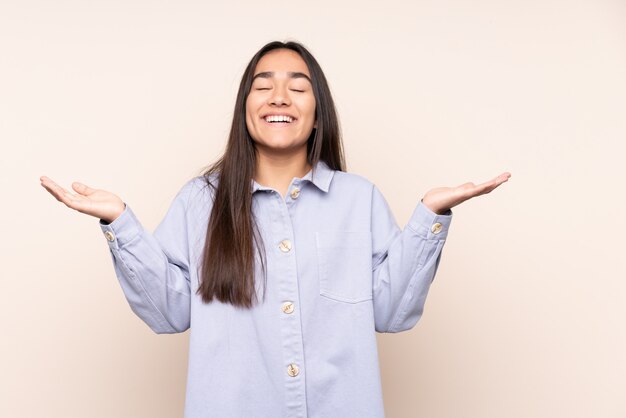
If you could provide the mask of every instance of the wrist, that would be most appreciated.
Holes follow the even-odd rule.
[[[113,211],[111,214],[105,217],[101,218],[102,223],[107,225],[112,223],[113,222],[122,215],[126,208],[126,204],[122,202],[122,206]]]
[[[438,215],[442,215],[446,213],[451,209],[449,208],[440,208],[436,206],[432,205],[432,203],[423,202],[425,201],[422,197],[421,202],[421,203],[434,213]]]

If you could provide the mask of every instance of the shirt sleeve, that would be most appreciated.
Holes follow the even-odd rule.
[[[414,327],[422,314],[427,294],[438,267],[452,217],[452,211],[448,210],[445,214],[439,215],[433,212],[420,201],[414,210],[404,230],[400,230],[386,201],[379,190],[374,186],[372,201],[372,210],[373,294],[375,325],[376,331],[393,333],[408,330]]]
[[[131,309],[156,333],[173,333],[182,332],[190,327],[190,280],[189,271],[190,261],[187,228],[187,205],[193,183],[192,179],[182,187],[173,200],[164,218],[152,234],[144,228],[127,203],[123,213],[109,224],[100,219],[99,224],[108,243],[116,275]]]

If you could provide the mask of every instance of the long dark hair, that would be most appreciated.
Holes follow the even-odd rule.
[[[246,120],[246,100],[250,91],[255,69],[260,59],[270,51],[283,48],[295,51],[305,62],[311,75],[312,87],[316,103],[315,115],[318,127],[313,130],[307,142],[307,159],[314,171],[318,161],[324,161],[331,169],[345,171],[344,153],[336,110],[327,81],[317,61],[303,45],[294,41],[284,42],[274,41],[265,45],[252,57],[243,74],[236,99],[232,124],[226,149],[223,155],[203,172],[204,179],[214,194],[213,206],[208,225],[200,275],[201,282],[197,292],[206,304],[214,299],[243,308],[251,308],[258,300],[255,288],[255,250],[259,257],[264,278],[264,298],[267,278],[265,251],[258,227],[252,211],[252,182],[256,165],[256,151],[255,144],[247,129]]]

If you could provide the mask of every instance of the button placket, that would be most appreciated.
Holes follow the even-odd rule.
[[[284,363],[285,388],[287,396],[295,402],[287,410],[288,416],[306,416],[306,397],[304,373],[304,352],[301,321],[299,315],[301,311],[294,308],[300,303],[296,254],[293,219],[294,202],[290,199],[292,188],[285,199],[277,192],[272,206],[275,211],[272,224],[277,235],[274,235],[275,242],[276,266],[274,270],[275,277],[278,287],[280,318],[279,324],[280,328],[282,352]]]

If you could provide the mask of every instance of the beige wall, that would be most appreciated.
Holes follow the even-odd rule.
[[[341,115],[350,171],[365,175],[381,188],[403,226],[420,197],[431,187],[483,181],[508,170],[514,177],[494,193],[456,207],[452,228],[422,321],[408,333],[378,336],[387,417],[394,418],[626,417],[626,303],[624,185],[626,178],[626,4],[623,0],[319,1],[300,4],[287,1],[224,4],[210,1],[5,1],[0,2],[0,83],[1,297],[0,417],[171,417],[183,415],[188,335],[155,335],[131,311],[116,280],[107,246],[95,219],[72,211],[55,201],[38,183],[44,174],[66,186],[76,180],[117,193],[130,204],[148,229],[155,228],[181,184],[222,152],[238,82],[248,58],[268,40],[293,38],[306,44],[318,58],[330,81]]]

